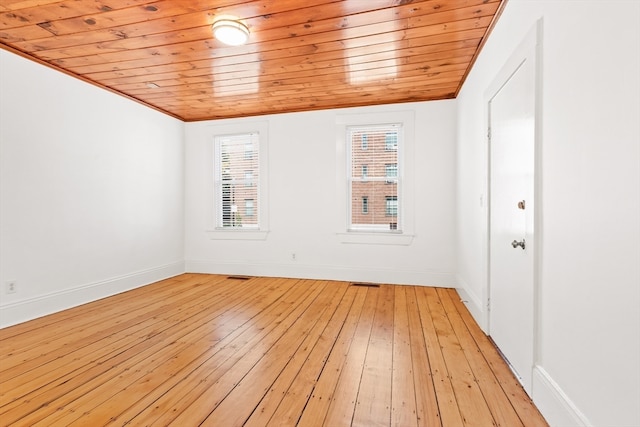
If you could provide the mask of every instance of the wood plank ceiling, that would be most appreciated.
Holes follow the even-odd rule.
[[[0,0],[0,47],[12,51],[133,99],[185,121],[193,121],[322,109],[443,99],[455,97],[506,0],[206,0]],[[249,42],[241,46],[226,46],[212,37],[211,24],[221,15],[236,15],[250,30]]]

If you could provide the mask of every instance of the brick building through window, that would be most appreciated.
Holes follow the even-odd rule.
[[[399,125],[385,125],[383,126],[366,126],[348,127],[347,132],[350,149],[350,197],[351,201],[350,218],[350,230],[399,230],[398,221],[400,206],[399,202],[398,161]]]

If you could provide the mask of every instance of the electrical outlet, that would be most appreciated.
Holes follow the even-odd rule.
[[[291,255],[291,259],[292,261],[296,261],[296,253],[292,253]]]
[[[15,281],[7,281],[5,290],[7,294],[17,293],[17,285]]]

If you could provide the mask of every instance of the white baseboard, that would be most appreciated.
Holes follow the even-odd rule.
[[[173,263],[158,267],[132,273],[109,279],[35,297],[3,305],[0,305],[0,328],[10,326],[60,311],[126,291],[184,273],[185,269],[183,260]]]
[[[533,371],[533,400],[536,405],[551,427],[592,427],[592,425],[581,411],[576,406],[560,387],[542,367],[536,366]]]
[[[488,317],[485,309],[486,305],[482,303],[482,299],[472,292],[471,292],[467,283],[458,276],[456,280],[458,284],[457,289],[462,301],[470,312],[473,317],[480,327],[485,333],[488,333]]]
[[[456,287],[455,275],[449,272],[405,270],[389,268],[356,268],[340,266],[309,265],[293,261],[289,264],[227,262],[223,263],[206,260],[186,260],[185,271],[192,273],[224,274],[257,276],[346,281],[359,281],[364,282],[442,287]]]

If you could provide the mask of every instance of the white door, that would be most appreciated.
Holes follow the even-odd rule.
[[[490,186],[489,245],[489,334],[519,377],[524,388],[530,395],[534,357],[534,247],[536,243],[534,231],[535,109],[535,48],[516,54],[517,61],[509,61],[488,103],[489,119]]]

